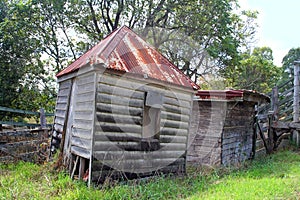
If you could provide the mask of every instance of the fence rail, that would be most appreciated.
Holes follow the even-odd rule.
[[[4,116],[8,114],[7,113],[16,113],[18,117],[19,116],[23,116],[25,115],[38,116],[40,119],[40,123],[34,123],[18,122],[13,120],[5,121],[0,121],[0,132],[2,128],[2,125],[20,126],[24,126],[32,128],[39,127],[53,126],[51,125],[53,124],[47,124],[46,121],[46,117],[49,117],[54,116],[54,113],[45,113],[43,109],[41,107],[40,112],[30,111],[18,109],[16,109],[0,106],[0,112],[1,112],[5,113]]]

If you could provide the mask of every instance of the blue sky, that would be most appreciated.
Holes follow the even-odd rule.
[[[281,66],[281,62],[283,57],[288,53],[289,49],[294,48],[300,47],[300,0],[239,0],[239,3],[242,9],[258,10],[259,14],[257,22],[258,22],[259,26],[257,34],[257,41],[256,46],[266,46],[271,47],[273,51],[274,63],[279,66]]]

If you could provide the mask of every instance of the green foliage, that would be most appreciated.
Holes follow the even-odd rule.
[[[29,163],[25,163],[21,162],[16,165],[8,165],[0,164],[0,199],[71,199],[297,199],[300,188],[300,157],[299,152],[284,151],[250,162],[245,163],[244,167],[240,169],[234,168],[221,168],[217,169],[213,168],[191,169],[188,176],[184,177],[157,177],[145,182],[130,181],[130,182],[108,187],[92,188],[87,188],[85,183],[71,180],[68,175],[62,172],[51,171],[51,165],[47,164],[40,166]]]
[[[2,1],[0,4],[1,15],[0,24],[0,71],[1,75],[0,80],[0,105],[2,106],[18,108],[35,111],[42,107],[45,107],[47,111],[53,111],[53,103],[55,100],[55,88],[49,83],[52,81],[45,69],[43,61],[41,59],[41,53],[43,48],[40,40],[36,36],[35,28],[34,30],[31,25],[36,18],[33,8],[29,1],[24,2],[20,1]]]
[[[227,84],[231,87],[239,89],[243,89],[254,90],[259,92],[266,93],[270,92],[279,80],[282,72],[280,68],[274,65],[273,62],[272,50],[268,47],[262,47],[260,48],[254,48],[253,52],[248,51],[242,54],[240,64],[230,68],[224,70],[224,75],[226,78]]]
[[[290,49],[287,55],[285,55],[282,61],[283,73],[283,77],[281,81],[282,83],[286,81],[294,76],[294,61],[300,61],[300,48],[294,48]]]

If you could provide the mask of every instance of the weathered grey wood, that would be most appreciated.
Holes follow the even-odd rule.
[[[186,136],[188,135],[188,131],[185,129],[180,129],[174,128],[164,127],[160,130],[160,134],[163,135],[175,135],[182,136]]]
[[[101,82],[99,83],[106,83],[104,84],[110,83],[111,85],[115,85],[116,87],[120,87],[129,88],[134,90],[145,91],[152,90],[163,93],[166,96],[174,97],[174,93],[173,91],[169,91],[162,87],[162,85],[160,89],[158,86],[146,85],[145,86],[145,82],[141,82],[131,78],[122,76],[114,75],[116,76],[112,75],[104,74],[103,78],[102,76],[101,78]],[[176,92],[176,97],[179,99],[185,100],[189,100],[191,97],[191,93],[180,91],[181,92]],[[180,89],[179,87],[178,90]]]
[[[85,172],[84,169],[85,171],[85,159],[81,157],[80,158],[79,163],[80,161],[79,166],[79,172],[78,176],[79,180],[82,180],[83,176]]]
[[[73,169],[71,175],[71,179],[75,178],[74,177],[77,166],[79,160],[79,156],[76,156],[76,158]]]
[[[118,114],[110,113],[109,114],[105,113],[99,113],[98,111],[97,116],[97,120],[100,122],[106,122],[120,124],[118,123],[125,124],[131,124],[136,125],[134,124],[141,125],[142,125],[142,118],[139,116],[131,116]]]
[[[71,146],[71,153],[72,153],[79,156],[83,157],[87,159],[90,159],[90,150],[89,152],[86,148],[82,148],[77,146]]]
[[[128,105],[113,105],[109,103],[97,103],[96,108],[97,108],[97,114],[99,114],[98,112],[107,113],[119,114],[123,115],[138,116],[142,116],[143,111],[142,107],[132,107]]]
[[[121,105],[127,105],[131,107],[135,107],[142,108],[144,103],[144,101],[139,99],[132,99],[125,97],[115,96],[104,94],[99,94],[98,92],[97,97],[97,102],[102,103],[112,104]]]
[[[114,85],[109,85],[103,83],[98,85],[98,92],[110,95],[114,95],[127,97],[136,99],[140,99],[143,100],[145,95],[145,92],[139,90],[135,90],[130,88],[121,87],[123,86],[118,87]]]
[[[300,87],[299,78],[300,68],[299,63],[298,61],[294,63],[294,93],[293,110],[293,120],[294,122],[298,122],[299,120],[299,99]]]

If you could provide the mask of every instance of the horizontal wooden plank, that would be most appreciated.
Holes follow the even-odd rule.
[[[93,81],[91,82],[90,82],[83,84],[79,85],[81,84],[77,83],[76,93],[78,94],[90,92],[94,92],[96,89]]]
[[[98,92],[101,93],[107,94],[109,95],[122,96],[134,99],[139,99],[143,100],[145,96],[145,92],[131,88],[118,87],[114,85],[110,85],[102,83],[103,84],[98,84]]]
[[[40,115],[40,112],[29,111],[25,110],[18,109],[14,109],[6,107],[0,106],[0,111],[15,113],[30,115]],[[53,113],[44,113],[48,116],[53,116]]]
[[[100,141],[96,140],[95,142],[94,140],[94,145],[93,150],[94,152],[101,151],[108,151],[106,152],[115,151],[123,151],[127,149],[132,151],[135,150],[139,150],[140,148],[140,143],[138,142],[133,142],[115,141],[116,142],[110,141]]]
[[[97,112],[97,118],[98,122],[106,122],[115,123],[116,125],[121,124],[131,124],[136,125],[134,124],[141,125],[142,125],[142,121],[143,121],[142,117],[138,116],[124,115],[120,114],[108,113],[103,113]]]
[[[93,104],[93,103],[95,99],[95,97],[94,92],[85,92],[87,93],[76,94],[75,98],[75,102],[78,103],[85,103],[85,102]]]
[[[170,159],[174,158],[174,162],[177,158],[179,158],[186,152],[184,151],[155,151],[151,152],[137,151],[95,151],[93,155],[97,160],[103,161],[108,160],[106,161],[115,160],[126,160],[128,161],[133,160],[131,161],[143,159],[147,160],[156,159]]]
[[[70,94],[70,88],[59,88],[59,90],[57,96],[60,97],[68,97]]]
[[[59,88],[61,89],[70,88],[72,83],[71,79],[64,81],[59,83]]]
[[[89,120],[93,120],[94,118],[94,114],[92,110],[80,110],[74,109],[76,110],[73,110],[74,115],[74,119],[78,119],[78,120],[82,119]]]
[[[55,130],[61,133],[63,132],[63,125],[55,123],[54,126],[54,130]]]
[[[17,126],[21,126],[34,127],[38,127],[42,126],[40,124],[30,123],[22,122],[8,121],[0,121],[0,124],[10,125]]]
[[[142,138],[141,134],[131,133],[109,132],[102,133],[96,132],[94,140],[102,142],[103,141],[120,142],[124,141],[125,142],[140,142]]]
[[[108,103],[97,103],[96,106],[96,110],[99,112],[109,113],[118,114],[134,116],[142,116],[143,110],[143,108],[141,107],[132,107],[128,105],[119,105]]]
[[[58,102],[57,101],[56,106],[55,108],[61,110],[66,110],[67,108],[67,103],[65,102]]]
[[[189,123],[187,122],[176,121],[166,120],[161,120],[161,124],[160,122],[161,127],[171,128],[184,129],[188,129],[189,127]]]
[[[179,114],[190,115],[191,111],[192,110],[188,109],[177,106],[165,104],[163,104],[163,110],[167,111],[167,112]]]
[[[161,118],[162,120],[165,119],[176,121],[189,122],[190,118],[189,115],[180,114],[167,112],[163,110],[161,112]]]
[[[94,100],[90,100],[92,101],[78,102],[76,102],[74,107],[76,108],[76,111],[89,111],[87,110],[91,111],[94,110]]]
[[[93,128],[93,122],[92,120],[84,119],[74,119],[73,124],[74,127],[83,129],[90,130]]]
[[[186,144],[187,138],[187,136],[177,136],[179,135],[174,136],[164,135],[160,135],[159,140],[160,142],[165,143],[179,143]]]
[[[187,92],[188,93],[182,93],[184,92],[171,88],[166,88],[165,86],[161,85],[162,86],[157,85],[145,84],[145,82],[140,82],[136,80],[126,78],[126,77],[115,76],[111,75],[106,75],[106,74],[101,77],[100,84],[103,83],[113,85],[115,85],[120,88],[125,88],[139,91],[143,92],[150,91],[155,91],[161,93],[165,96],[173,98],[175,97],[179,99],[184,100],[191,101],[192,99],[192,94]]]
[[[192,101],[182,100],[178,99],[175,97],[176,98],[172,98],[165,96],[163,98],[163,103],[176,106],[180,106],[181,107],[190,109],[191,107],[191,105]]]
[[[92,130],[90,129],[83,129],[75,127],[73,127],[72,130],[72,136],[79,138],[87,139],[88,140],[92,140]]]
[[[54,122],[55,124],[59,124],[64,125],[65,119],[66,118],[56,116]]]
[[[188,134],[188,130],[184,129],[171,128],[167,127],[163,127],[160,131],[160,134],[163,135],[174,135],[183,136],[187,136]]]
[[[102,165],[106,165],[116,170],[124,172],[129,172],[136,173],[154,171],[172,164],[175,162],[177,162],[179,166],[179,162],[182,166],[183,165],[185,160],[184,158],[177,158],[179,159],[171,158],[167,158],[169,159],[163,158],[165,159],[153,159],[149,160],[145,159],[127,160],[108,160],[102,161],[98,164],[100,165],[98,168],[100,170]],[[96,169],[98,167],[94,166],[92,166]]]
[[[137,141],[141,139],[142,137],[141,133],[137,133],[121,132],[102,132],[96,131],[95,134],[95,141],[106,141],[111,139],[113,141],[119,141],[119,139],[123,141],[122,139],[123,137],[125,141],[125,138],[129,140],[128,141],[132,140],[133,141]],[[114,138],[118,138],[118,139],[112,139]]]
[[[126,124],[114,123],[100,122],[96,122],[96,131],[103,132],[121,132],[138,133],[142,133],[142,126],[140,125]]]
[[[100,94],[98,92],[97,97],[97,103],[103,103],[117,105],[124,105],[133,107],[137,107],[142,108],[144,104],[144,101],[139,99],[133,99],[125,97],[115,96],[116,95]]]
[[[89,150],[91,149],[92,141],[93,140],[78,137],[72,136],[71,140],[71,144],[72,146],[76,146],[81,148],[84,149]]]
[[[79,86],[83,86],[88,84],[89,85],[90,83],[94,83],[95,79],[95,73],[89,73],[89,74],[78,76],[76,78],[76,84]]]
[[[69,97],[67,96],[58,96],[57,100],[57,104],[62,103],[67,103],[69,99]]]
[[[91,155],[89,150],[85,149],[87,148],[83,148],[76,146],[71,146],[71,153],[74,153],[72,154],[77,155],[87,159],[90,159],[90,155]]]
[[[55,112],[55,116],[59,117],[64,118],[66,114],[66,111],[64,110],[56,110]]]
[[[161,146],[160,150],[163,151],[168,151],[166,150],[173,151],[184,151],[186,150],[186,146],[188,145],[181,143],[160,143],[160,148]]]

